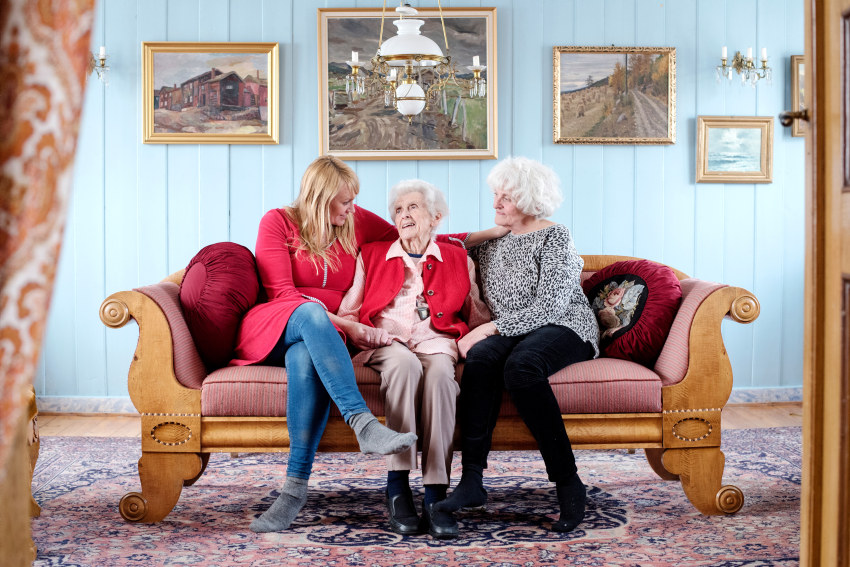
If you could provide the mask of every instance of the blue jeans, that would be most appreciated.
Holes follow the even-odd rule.
[[[322,307],[313,301],[301,305],[293,312],[278,343],[261,364],[276,366],[285,366],[287,370],[287,424],[290,441],[290,454],[287,475],[305,479],[309,479],[315,454],[328,420],[331,399],[336,404],[346,422],[356,414],[370,411],[358,389],[348,350]]]

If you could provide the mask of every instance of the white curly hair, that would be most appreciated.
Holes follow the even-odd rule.
[[[491,171],[487,177],[487,182],[494,193],[500,189],[510,194],[516,204],[518,210],[537,219],[551,216],[563,201],[559,179],[557,175],[552,169],[537,161],[523,157],[508,157],[497,164]]]
[[[396,214],[395,210],[398,199],[404,195],[415,192],[419,192],[423,197],[427,208],[430,214],[434,218],[439,217],[440,222],[445,219],[448,215],[449,210],[447,202],[442,191],[432,184],[423,180],[417,179],[411,179],[398,182],[391,188],[389,198],[389,210],[390,216],[394,222]]]

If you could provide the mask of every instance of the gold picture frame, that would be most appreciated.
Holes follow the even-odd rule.
[[[805,89],[805,59],[804,55],[792,55],[790,59],[791,97],[791,105],[792,111],[801,111],[806,108]],[[806,121],[799,119],[794,119],[791,126],[791,137],[804,137],[806,130]]]
[[[368,74],[369,60],[377,53],[379,36],[385,41],[397,33],[392,23],[398,17],[391,7],[386,10],[381,34],[382,8],[318,9],[319,151],[322,155],[331,154],[346,160],[459,159],[496,159],[498,129],[496,8],[441,8],[446,31],[444,38],[439,8],[435,6],[431,8],[418,8],[417,18],[425,21],[420,33],[433,40],[445,54],[447,44],[459,78],[467,79],[473,76],[469,68],[475,55],[486,68],[480,73],[486,80],[486,98],[460,97],[462,91],[452,84],[438,109],[427,109],[413,118],[411,122],[391,107],[385,109],[383,99],[362,98],[356,101],[345,93],[345,76],[352,70],[348,63],[354,50],[363,64],[358,72]]]
[[[676,49],[672,47],[556,46],[553,51],[553,142],[562,144],[674,144],[676,137]]]
[[[143,142],[177,144],[277,144],[279,140],[279,90],[278,85],[279,49],[277,43],[195,42],[142,42],[142,96]]]
[[[696,183],[771,183],[773,167],[773,117],[697,116]]]

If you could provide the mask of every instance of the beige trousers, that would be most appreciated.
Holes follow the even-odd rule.
[[[416,354],[400,343],[395,341],[391,345],[375,349],[367,364],[382,375],[381,392],[385,400],[386,425],[395,431],[417,433],[421,442],[423,484],[449,484],[449,472],[451,466],[455,425],[456,399],[459,393],[459,386],[455,379],[455,363],[448,354]],[[417,468],[417,452],[415,446],[405,452],[387,457],[388,470],[413,470]]]

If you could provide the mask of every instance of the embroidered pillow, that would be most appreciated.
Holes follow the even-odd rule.
[[[200,356],[209,372],[225,366],[232,358],[237,331],[243,314],[256,303],[259,289],[259,283],[255,259],[251,251],[245,247],[231,242],[221,242],[204,247],[188,264],[179,291],[180,303],[188,326]]]
[[[671,327],[682,296],[679,280],[669,267],[647,260],[617,261],[595,273],[582,283],[584,291],[597,318],[600,335],[600,353],[604,356],[634,361],[651,368],[659,356]]]

